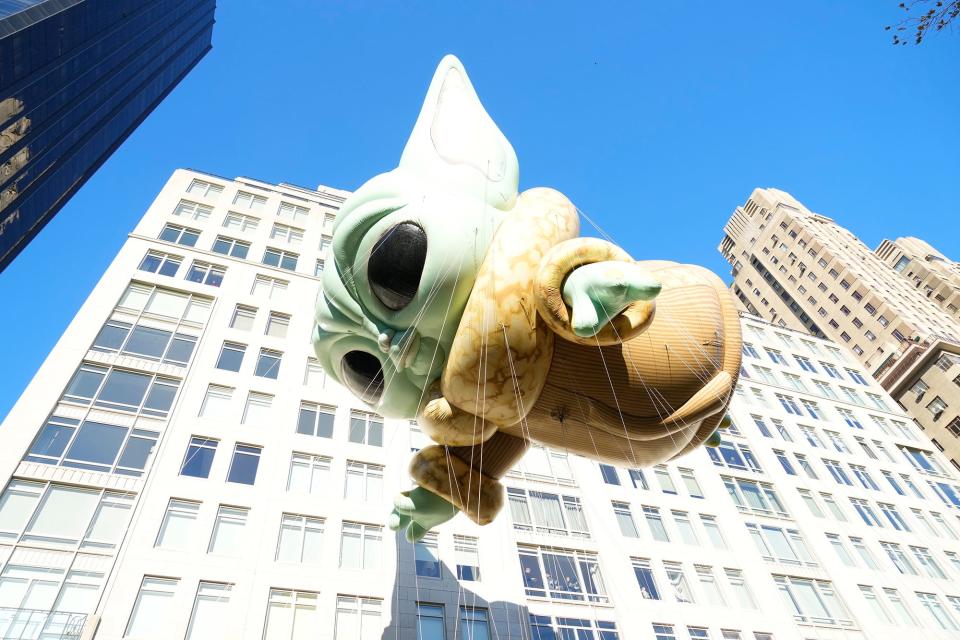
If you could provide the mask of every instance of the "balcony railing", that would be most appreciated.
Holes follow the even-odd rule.
[[[0,607],[0,640],[79,640],[87,618],[86,614],[45,610],[23,609]]]

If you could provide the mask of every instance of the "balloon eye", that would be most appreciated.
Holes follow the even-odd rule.
[[[354,350],[344,355],[341,362],[341,376],[346,386],[366,403],[373,405],[377,403],[382,395],[384,384],[384,374],[378,358],[366,352]]]
[[[367,279],[374,294],[384,306],[394,311],[398,311],[406,307],[415,296],[419,288],[425,262],[427,249],[427,239],[425,231],[418,225],[412,222],[403,222],[391,228],[377,241],[373,248],[367,264]]]

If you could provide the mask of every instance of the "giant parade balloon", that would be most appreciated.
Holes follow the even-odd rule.
[[[515,151],[483,107],[459,59],[449,55],[441,61],[397,168],[371,178],[344,202],[333,229],[332,250],[317,302],[313,344],[324,370],[368,406],[385,417],[414,419],[434,443],[414,454],[409,473],[418,487],[397,496],[388,524],[413,541],[460,511],[478,524],[491,523],[505,502],[501,479],[534,443],[620,466],[643,467],[674,459],[716,438],[740,370],[741,342],[739,319],[730,292],[716,275],[701,267],[660,260],[637,261],[610,240],[581,236],[580,212],[563,193],[546,187],[518,192],[519,167]],[[642,202],[624,203],[641,212]]]

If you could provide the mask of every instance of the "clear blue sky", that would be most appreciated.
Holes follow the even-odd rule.
[[[921,47],[893,47],[883,26],[898,18],[897,0],[776,2],[708,1],[611,3],[271,1],[221,0],[212,51],[0,277],[0,302],[8,332],[0,344],[0,416],[5,416],[172,170],[186,166],[221,175],[352,189],[371,176],[395,166],[437,62],[448,51],[460,56],[488,110],[518,151],[522,188],[543,185],[560,188],[635,256],[701,263],[726,277],[728,268],[716,251],[726,219],[757,185],[787,189],[813,210],[834,217],[873,247],[884,237],[921,236],[960,260],[960,32],[932,37]]]

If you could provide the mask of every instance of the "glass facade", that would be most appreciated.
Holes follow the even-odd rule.
[[[47,0],[40,2],[16,2],[5,0],[0,6],[0,172],[0,271],[12,260],[211,47],[215,0],[162,0],[145,4],[136,0]]]

